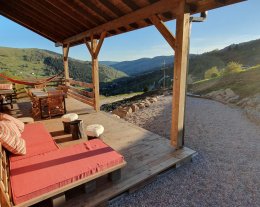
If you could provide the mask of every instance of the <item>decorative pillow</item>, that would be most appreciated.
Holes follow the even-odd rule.
[[[14,123],[19,130],[21,134],[24,130],[24,123],[21,121],[7,114],[1,113],[0,114],[0,121],[3,120],[8,120]]]
[[[0,141],[4,148],[5,148],[12,153],[19,155],[23,155],[26,154],[26,147],[25,140],[19,137],[21,136],[21,135],[15,124],[11,121],[7,120],[3,120],[1,121],[0,122]]]

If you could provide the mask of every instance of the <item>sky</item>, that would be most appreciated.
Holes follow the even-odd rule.
[[[260,0],[248,0],[248,1],[209,11],[207,20],[202,23],[193,23],[191,33],[191,42],[190,53],[199,54],[216,49],[220,49],[229,45],[256,39],[260,39]],[[153,57],[163,55],[174,55],[173,51],[154,26],[145,28],[107,38],[105,40],[99,55],[99,60],[114,61],[119,61],[132,60],[147,57]],[[36,48],[45,49],[60,53],[62,52],[62,47],[54,47],[54,43],[0,15],[0,46],[19,48]],[[85,45],[70,48],[69,56],[77,59],[86,60],[91,60],[90,56]],[[175,32],[175,21],[168,21],[167,25],[174,34]]]

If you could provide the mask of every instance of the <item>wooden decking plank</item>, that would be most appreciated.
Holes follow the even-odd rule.
[[[124,192],[138,189],[149,182],[151,178],[155,178],[160,173],[172,167],[177,167],[190,159],[195,152],[190,149],[185,147],[177,151],[170,145],[170,141],[167,139],[151,132],[120,119],[118,119],[104,112],[94,113],[92,109],[85,104],[73,99],[70,98],[66,99],[68,112],[69,113],[74,112],[80,114],[79,118],[84,121],[84,125],[97,124],[102,124],[105,129],[102,139],[103,141],[123,155],[127,163],[126,167],[122,169],[122,178],[114,184],[106,181],[106,177],[102,177],[97,180],[97,188],[95,192],[87,195],[83,194],[71,196],[70,198],[64,206],[95,206],[99,204],[105,203],[112,198]],[[55,139],[63,138],[58,134],[64,129],[60,118],[48,120],[42,121],[50,132],[55,132],[56,136]],[[57,144],[61,147],[68,147],[87,140],[75,140]]]

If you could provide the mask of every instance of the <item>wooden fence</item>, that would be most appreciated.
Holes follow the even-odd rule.
[[[78,81],[72,80],[73,79],[69,79],[65,81],[68,82],[69,82],[68,90],[67,94],[73,98],[84,103],[89,105],[93,107],[94,107],[95,101],[94,97],[95,95],[93,91],[94,85],[91,83],[86,83]],[[88,89],[92,91],[88,91],[85,89]]]

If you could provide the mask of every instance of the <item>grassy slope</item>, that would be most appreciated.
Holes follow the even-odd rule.
[[[37,76],[49,76],[48,72],[53,69],[52,73],[57,74],[56,67],[63,71],[62,57],[60,54],[45,50],[37,49],[20,49],[12,48],[0,47],[0,72],[7,71],[12,75],[17,76],[22,76],[23,78],[32,77],[32,72]],[[75,76],[80,77],[91,77],[91,66],[90,62],[77,60],[75,59],[70,59],[69,62],[73,67],[70,68],[70,73]],[[111,67],[102,65],[100,64],[99,68],[100,70],[100,81],[103,82],[111,81],[118,78],[124,77],[127,75],[120,71],[118,71]],[[48,58],[53,59],[58,61],[57,65],[46,65],[44,61]]]
[[[231,88],[234,92],[240,96],[240,98],[243,98],[254,95],[260,92],[260,65],[253,67],[245,71],[230,75],[219,78],[212,79],[195,82],[190,88],[190,92],[191,91],[198,94],[205,94],[214,91],[222,89]]]

